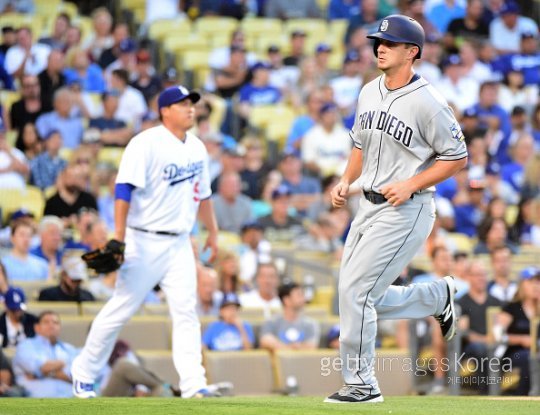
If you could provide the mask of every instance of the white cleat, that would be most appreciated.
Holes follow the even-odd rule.
[[[88,399],[96,397],[96,393],[94,390],[94,383],[84,383],[77,380],[73,378],[73,393],[75,397],[82,399]]]

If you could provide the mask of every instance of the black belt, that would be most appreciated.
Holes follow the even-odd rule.
[[[366,199],[367,200],[374,204],[381,204],[387,202],[387,200],[384,195],[381,194],[376,192],[370,191],[366,191],[364,190],[363,192]],[[414,198],[414,194],[412,194],[410,198],[412,199]]]
[[[168,236],[180,236],[180,233],[171,232],[165,231],[155,231],[147,230],[142,228],[134,227],[130,227],[130,228],[135,230],[138,231],[152,234]]]

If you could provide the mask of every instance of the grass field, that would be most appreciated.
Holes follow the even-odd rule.
[[[499,398],[477,397],[410,397],[390,397],[380,404],[343,405],[339,404],[325,404],[320,397],[251,397],[192,400],[153,398],[136,399],[132,398],[100,398],[92,400],[58,399],[0,399],[0,415],[97,415],[101,414],[124,415],[146,414],[151,415],[183,415],[187,414],[206,415],[295,415],[368,414],[372,415],[383,414],[404,415],[408,414],[459,415],[500,415],[516,414],[523,415],[540,413],[540,398]]]

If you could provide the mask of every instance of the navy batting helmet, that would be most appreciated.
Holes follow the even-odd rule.
[[[392,42],[412,44],[418,46],[419,51],[416,57],[420,59],[425,39],[425,34],[421,25],[414,19],[410,17],[396,14],[385,17],[381,22],[377,32],[367,36],[368,38],[375,39],[374,46],[374,52],[377,57],[377,50],[381,38]]]

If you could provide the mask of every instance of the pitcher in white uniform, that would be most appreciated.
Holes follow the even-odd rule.
[[[200,325],[196,312],[196,275],[195,262],[189,236],[198,215],[209,233],[205,248],[211,249],[212,257],[216,256],[218,229],[212,205],[207,153],[202,142],[188,131],[194,124],[194,104],[200,99],[200,95],[180,85],[163,90],[158,99],[159,112],[162,125],[141,132],[130,141],[122,157],[116,182],[115,197],[115,239],[126,242],[125,261],[119,271],[114,294],[95,318],[83,349],[72,365],[73,389],[74,395],[80,398],[95,397],[94,382],[108,359],[121,328],[140,307],[149,291],[158,283],[166,295],[173,324],[172,348],[174,365],[180,376],[180,388],[183,398],[215,396],[214,389],[208,387],[202,362]]]

